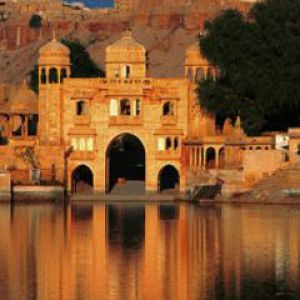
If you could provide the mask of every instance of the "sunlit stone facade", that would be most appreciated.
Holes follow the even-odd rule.
[[[26,101],[32,93],[24,86],[20,91],[17,103],[12,100],[6,101],[5,92],[0,100],[0,135],[8,139],[8,145],[0,147],[0,155],[6,159],[1,161],[0,168],[9,170],[15,183],[25,184],[32,181],[32,169],[37,167],[40,171],[41,181],[64,184],[68,192],[76,192],[76,183],[80,178],[88,177],[94,191],[103,193],[111,191],[112,183],[123,183],[128,179],[118,175],[118,167],[127,164],[130,159],[134,159],[135,153],[130,158],[121,152],[127,136],[136,141],[144,151],[142,160],[134,163],[135,170],[139,173],[139,167],[144,167],[143,181],[145,192],[156,192],[161,190],[164,181],[171,178],[174,188],[182,192],[202,183],[214,184],[217,177],[224,178],[231,188],[243,188],[254,183],[263,176],[270,174],[282,165],[284,161],[282,150],[275,150],[275,136],[247,137],[243,131],[239,116],[234,125],[228,118],[222,127],[218,127],[214,116],[207,114],[199,105],[196,90],[198,81],[208,77],[215,79],[219,71],[200,55],[198,44],[192,45],[186,52],[183,78],[153,78],[147,76],[147,56],[145,47],[136,41],[130,32],[124,32],[122,37],[107,47],[105,63],[106,78],[72,78],[69,49],[55,39],[40,48],[38,61],[39,79],[39,93],[35,100]],[[34,154],[35,163],[29,160],[20,159],[21,147],[30,147]],[[38,116],[38,131],[29,135],[29,123]],[[29,114],[14,121],[16,112],[20,113],[20,109],[14,109],[14,103]],[[117,144],[121,149],[117,157],[112,154]],[[292,158],[297,154],[287,152]],[[116,158],[115,167],[111,164]],[[257,160],[265,163],[256,164]]]
[[[63,147],[67,151],[71,150],[67,160],[66,173],[68,190],[72,189],[72,173],[80,165],[87,165],[93,173],[95,191],[106,191],[108,186],[107,150],[111,142],[117,137],[124,134],[131,134],[138,138],[145,148],[145,173],[146,191],[157,191],[159,172],[167,165],[172,165],[177,171],[180,177],[180,190],[185,191],[185,165],[182,147],[183,141],[190,135],[214,135],[214,118],[203,114],[196,116],[194,111],[198,107],[196,98],[194,81],[186,78],[147,78],[146,49],[133,38],[131,32],[125,32],[120,40],[107,47],[106,52],[106,78],[71,78],[70,71],[69,50],[56,41],[52,41],[40,49],[39,66],[40,75],[39,106],[40,119],[39,134],[40,145],[58,147]],[[204,70],[208,70],[208,63]]]

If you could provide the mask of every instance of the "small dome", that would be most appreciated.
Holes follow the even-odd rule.
[[[106,48],[106,63],[112,63],[119,62],[123,63],[130,62],[141,63],[145,63],[146,58],[145,57],[146,51],[144,46],[136,41],[133,37],[131,31],[124,31],[122,38]]]
[[[70,65],[70,52],[69,48],[64,45],[56,40],[54,37],[52,40],[40,48],[39,53],[39,65]]]
[[[206,66],[210,65],[210,64],[207,59],[203,56],[201,55],[198,43],[195,43],[187,49],[185,55],[185,65],[192,65],[190,66],[197,65],[202,65]]]

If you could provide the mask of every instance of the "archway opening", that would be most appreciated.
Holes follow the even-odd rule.
[[[219,151],[219,169],[224,169],[225,167],[225,149],[222,147]]]
[[[122,134],[113,140],[108,147],[106,157],[106,163],[107,167],[106,174],[107,192],[115,194],[122,194],[126,195],[131,194],[145,194],[145,150],[143,145],[137,137],[131,134]]]
[[[216,153],[214,148],[211,147],[206,150],[206,169],[215,169],[216,167]]]
[[[88,194],[93,192],[94,178],[93,174],[89,167],[88,167],[84,165],[80,165],[73,171],[72,178],[72,182],[73,192],[76,193],[84,194]]]
[[[170,165],[166,165],[168,166],[163,167],[159,173],[158,183],[159,191],[164,193],[175,192],[179,190],[179,186],[180,180],[179,174],[176,168]]]

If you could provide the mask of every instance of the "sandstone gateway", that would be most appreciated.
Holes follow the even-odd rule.
[[[185,74],[180,78],[151,78],[147,76],[147,64],[146,49],[134,39],[131,32],[125,31],[121,38],[106,48],[105,68],[106,78],[72,78],[69,49],[54,38],[39,50],[39,93],[37,98],[24,86],[20,89],[19,96],[9,93],[8,87],[2,87],[2,96],[6,94],[9,99],[1,102],[1,136],[7,139],[8,144],[0,147],[2,168],[7,170],[15,184],[24,185],[34,182],[36,176],[41,183],[56,183],[64,186],[69,193],[74,193],[89,189],[95,192],[108,193],[124,184],[135,183],[133,192],[150,193],[173,189],[184,192],[193,186],[209,182],[214,183],[216,178],[223,177],[229,187],[245,188],[283,164],[285,159],[283,151],[275,150],[275,136],[248,137],[243,133],[239,118],[233,126],[230,120],[226,120],[223,128],[216,127],[215,117],[204,112],[199,106],[196,91],[196,81],[208,76],[215,78],[217,70],[200,55],[197,43],[186,50],[185,65]],[[260,160],[260,163],[246,163]]]

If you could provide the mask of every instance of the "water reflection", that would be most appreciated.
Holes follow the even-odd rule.
[[[20,300],[37,299],[41,300],[108,299],[176,299],[180,300],[189,299],[211,300],[220,299],[299,299],[300,287],[300,207],[274,207],[245,206],[201,207],[184,204],[122,204],[113,205],[97,204],[82,204],[66,206],[36,205],[0,206],[0,300]]]

